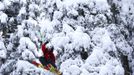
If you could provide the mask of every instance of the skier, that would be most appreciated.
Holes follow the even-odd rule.
[[[42,51],[44,56],[39,58],[40,62],[44,65],[43,66],[50,64],[56,68],[55,63],[55,57],[53,53],[54,47],[52,45],[48,46],[45,45],[49,42],[47,42],[43,44],[42,47]]]
[[[54,47],[52,46],[46,46],[47,43],[48,45],[48,41],[44,43],[44,45],[43,43],[41,47],[43,54],[43,56],[39,57],[39,61],[41,62],[42,66],[47,66],[49,64],[50,64],[55,68],[56,68],[55,61],[55,57],[53,53]],[[36,62],[37,61],[32,61],[33,64],[37,66],[41,66],[41,65]],[[48,68],[46,67],[45,67],[46,69]]]
[[[48,42],[49,41],[46,42],[41,46],[43,54],[43,56],[39,57],[39,62],[40,60],[41,64],[36,62],[37,61],[32,61],[32,64],[37,65],[35,66],[40,67],[50,71],[51,72],[56,73],[58,75],[62,75],[62,73],[58,70],[57,69],[55,63],[55,57],[53,53],[54,48],[51,44],[50,46],[46,45]]]

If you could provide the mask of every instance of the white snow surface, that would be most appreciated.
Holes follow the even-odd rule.
[[[67,6],[76,5],[78,3],[86,3],[90,1],[86,0],[82,0],[84,1],[80,0],[64,0],[63,3],[63,4]]]
[[[95,44],[99,47],[103,48],[105,51],[116,51],[116,48],[114,42],[113,43],[109,35],[111,34],[104,28],[95,28],[93,32],[92,30],[91,36],[92,35],[94,36],[92,38],[94,39],[92,39]]]
[[[0,3],[0,11],[4,10],[5,8],[4,4],[1,2]]]
[[[35,66],[26,61],[20,60],[16,63],[15,67],[16,65],[16,70],[12,72],[15,74],[19,73],[21,70],[23,75],[27,74],[34,75],[32,74],[40,75],[44,75],[44,71],[45,73],[45,75],[52,75],[54,74],[50,72],[41,68],[38,68]]]
[[[3,42],[1,40],[0,42],[0,58],[2,58],[6,59],[7,55],[7,51]]]
[[[7,23],[8,19],[7,13],[6,15],[4,12],[0,11],[0,19],[1,23]]]
[[[36,45],[29,39],[31,38],[25,37],[21,37],[20,41],[19,42],[20,44],[18,48],[21,52],[23,49],[26,49],[26,45],[31,52],[32,50],[33,55],[34,54],[37,58],[39,54],[38,53]],[[27,52],[26,51],[26,53],[27,53]],[[31,54],[31,53],[30,52],[30,54]],[[29,54],[28,53],[28,55],[29,55]]]

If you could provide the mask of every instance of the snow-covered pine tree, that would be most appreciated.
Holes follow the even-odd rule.
[[[127,1],[129,0],[0,0],[0,46],[0,75],[34,75],[32,74],[39,75],[50,75],[51,73],[42,69],[38,68],[30,63],[30,61],[35,60],[40,56],[40,45],[46,41],[50,41],[47,45],[54,45],[54,53],[56,57],[56,64],[58,69],[65,75],[127,75],[134,74],[133,69],[134,69],[133,62],[133,56],[134,58],[133,52],[134,46],[133,39],[134,35],[133,28],[134,28],[133,21],[133,8],[134,0]],[[86,60],[83,60],[80,55],[81,51],[82,53],[81,46],[88,52],[88,56]]]

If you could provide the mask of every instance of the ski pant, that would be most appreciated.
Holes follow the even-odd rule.
[[[56,66],[54,62],[53,64],[51,60],[47,60],[43,57],[39,57],[39,61],[41,62],[43,66],[47,66],[46,65],[50,64],[54,67],[56,68]]]

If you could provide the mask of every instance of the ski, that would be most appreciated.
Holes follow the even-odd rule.
[[[44,66],[40,63],[38,63],[34,61],[33,60],[32,64],[39,68],[44,68],[42,69],[47,70],[57,75],[62,75],[62,73],[53,66],[50,64],[49,64],[45,66]]]

